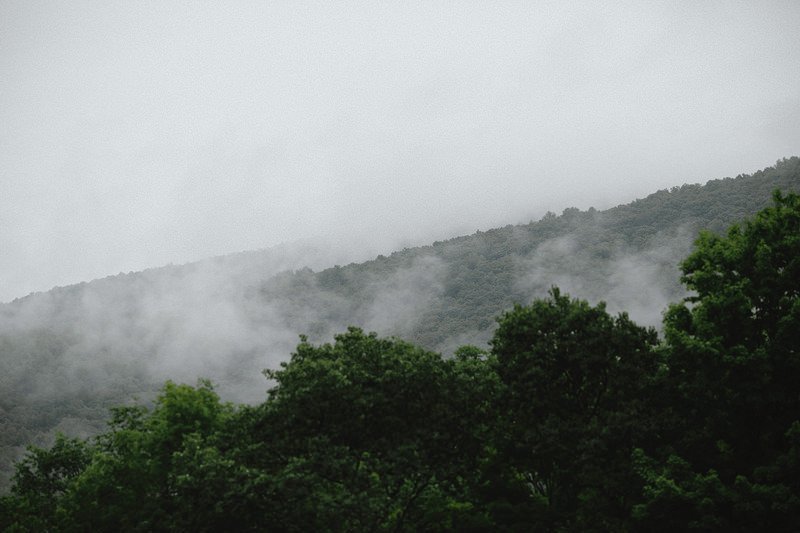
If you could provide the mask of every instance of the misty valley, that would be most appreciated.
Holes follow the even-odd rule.
[[[671,188],[608,210],[567,208],[527,223],[509,225],[353,262],[335,247],[287,246],[124,274],[32,294],[0,306],[0,529],[11,531],[676,531],[689,529],[731,531],[796,531],[800,519],[800,157],[790,157],[756,173]]]

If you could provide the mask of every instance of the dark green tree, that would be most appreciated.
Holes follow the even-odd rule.
[[[683,303],[672,306],[664,318],[669,357],[667,383],[671,403],[664,416],[673,465],[681,465],[681,469],[648,469],[650,479],[657,473],[663,488],[668,480],[675,488],[673,492],[650,489],[652,502],[640,511],[653,522],[709,524],[725,529],[767,528],[771,530],[796,530],[800,520],[800,484],[797,474],[797,430],[800,417],[800,352],[800,196],[775,192],[773,205],[742,225],[734,225],[724,237],[704,232],[696,243],[696,249],[682,264],[684,282],[695,293]],[[715,497],[689,498],[685,495],[698,494],[699,479],[713,480]],[[663,516],[654,509],[680,500],[685,512]]]
[[[72,483],[83,471],[91,460],[93,448],[82,440],[70,438],[58,434],[52,448],[46,449],[30,447],[25,458],[17,464],[11,493],[0,500],[0,530],[35,531],[51,530],[57,522],[59,505],[61,499]]]
[[[622,528],[637,493],[636,477],[630,459],[632,449],[647,437],[649,427],[653,422],[644,399],[658,367],[654,349],[657,339],[655,330],[638,327],[624,313],[614,318],[607,313],[603,303],[592,307],[585,301],[571,299],[554,288],[548,298],[535,301],[529,306],[517,306],[502,317],[492,343],[492,350],[497,358],[497,371],[506,388],[501,399],[501,409],[508,417],[505,447],[506,458],[526,481],[532,494],[545,502],[549,513],[545,528],[617,529]]]
[[[227,432],[226,421],[231,417],[232,407],[222,403],[207,381],[195,387],[167,382],[151,411],[141,406],[114,409],[109,431],[99,437],[91,462],[73,481],[67,491],[58,503],[62,518],[59,523],[59,529],[82,531],[141,531],[206,530],[213,527],[215,500],[211,500],[212,491],[220,486],[209,483],[209,477],[192,477],[198,471],[205,471],[216,466],[215,446],[220,434]],[[201,490],[206,496],[205,500],[197,494],[199,485],[207,483]],[[188,455],[206,462],[192,463],[186,460]]]
[[[498,383],[482,352],[464,349],[452,361],[397,339],[382,339],[352,327],[344,334],[336,336],[335,343],[315,346],[303,339],[290,361],[279,370],[266,372],[276,383],[263,410],[258,436],[269,462],[260,464],[282,485],[275,495],[292,504],[282,506],[282,523],[289,529],[402,530],[435,529],[446,523],[483,521],[471,491],[481,461],[486,455],[495,416],[491,399]]]
[[[238,531],[270,529],[280,531],[464,531],[599,530],[607,531],[744,530],[796,531],[800,522],[800,286],[800,196],[775,194],[774,205],[724,236],[703,234],[681,268],[692,295],[665,314],[665,342],[658,346],[655,330],[638,327],[624,313],[612,317],[602,304],[594,306],[552,290],[549,296],[503,314],[488,353],[467,345],[448,358],[395,338],[381,338],[353,327],[327,344],[315,345],[303,338],[288,362],[266,374],[275,384],[261,405],[235,407],[221,402],[208,381],[194,387],[166,383],[152,408],[125,407],[114,410],[108,431],[89,443],[60,436],[50,449],[32,448],[17,466],[11,493],[0,499],[0,529],[11,531]],[[500,252],[509,243],[497,239]]]

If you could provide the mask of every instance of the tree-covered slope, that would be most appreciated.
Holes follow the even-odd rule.
[[[800,190],[800,159],[793,157],[757,173],[660,191],[643,199],[605,211],[568,209],[527,224],[499,228],[382,256],[366,262],[328,268],[317,272],[303,267],[302,257],[289,261],[249,254],[219,260],[122,275],[37,294],[0,306],[0,468],[7,480],[12,458],[19,457],[27,443],[48,443],[56,429],[81,436],[97,433],[103,425],[109,405],[128,402],[135,396],[151,398],[166,378],[194,382],[199,376],[213,379],[224,397],[239,401],[260,402],[268,386],[260,374],[262,368],[274,368],[288,357],[299,333],[307,333],[311,342],[325,342],[351,324],[385,335],[397,335],[428,349],[449,353],[462,344],[484,345],[493,332],[497,313],[545,294],[552,284],[592,303],[605,299],[611,311],[626,310],[640,323],[658,325],[666,305],[683,297],[677,264],[687,254],[700,228],[718,231],[768,205],[772,189]],[[306,264],[319,265],[319,257]]]
[[[107,431],[91,441],[59,437],[51,448],[31,450],[16,469],[11,494],[0,498],[0,528],[12,531],[750,531],[795,532],[800,524],[800,352],[800,195],[775,193],[772,205],[721,235],[702,231],[693,252],[681,263],[681,281],[694,292],[664,313],[664,339],[659,341],[655,329],[638,326],[626,313],[610,314],[603,303],[593,305],[552,288],[547,296],[501,313],[488,350],[463,345],[450,358],[396,338],[382,338],[353,327],[320,345],[302,338],[288,361],[266,373],[274,385],[258,405],[223,404],[208,381],[194,387],[166,382],[153,407],[137,406],[116,409]]]
[[[592,301],[606,300],[612,310],[626,309],[641,322],[659,325],[664,307],[684,294],[678,280],[677,263],[687,254],[700,228],[717,232],[768,205],[773,189],[796,190],[800,187],[800,159],[792,158],[755,174],[710,181],[705,185],[688,185],[660,191],[643,199],[604,211],[567,209],[559,216],[549,214],[541,220],[527,224],[499,228],[422,247],[403,250],[374,260],[318,272],[303,271],[272,278],[261,287],[264,301],[278,302],[289,318],[287,325],[323,338],[351,322],[389,334],[397,334],[428,347],[447,350],[466,340],[479,343],[488,339],[497,311],[544,294],[553,283]]]

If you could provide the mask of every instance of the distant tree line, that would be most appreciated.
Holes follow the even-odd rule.
[[[552,284],[592,302],[607,300],[610,309],[623,309],[650,325],[658,324],[661,309],[685,295],[676,265],[689,252],[692,241],[702,227],[721,235],[729,225],[755,213],[769,204],[772,190],[800,191],[800,158],[792,157],[756,173],[659,191],[643,199],[603,211],[570,208],[529,223],[493,229],[416,248],[405,249],[373,260],[314,272],[306,268],[274,276],[257,265],[275,262],[275,256],[261,258],[260,252],[226,257],[219,265],[218,285],[206,293],[207,307],[233,308],[242,316],[240,342],[231,341],[222,316],[217,338],[211,326],[202,330],[221,347],[217,354],[201,339],[187,335],[196,324],[196,295],[207,289],[205,276],[193,277],[197,265],[187,265],[116,276],[33,295],[0,306],[0,495],[9,489],[14,460],[21,456],[27,443],[49,448],[57,431],[83,436],[100,434],[106,426],[109,406],[124,404],[136,397],[152,402],[167,376],[154,371],[168,357],[184,358],[188,372],[194,375],[204,357],[222,363],[218,369],[198,373],[213,379],[221,393],[243,390],[264,365],[265,346],[278,342],[260,331],[305,332],[312,343],[329,341],[349,324],[361,324],[384,335],[396,335],[426,349],[451,355],[462,343],[483,346],[493,337],[497,312],[545,295]],[[434,266],[432,279],[403,279],[404,273],[426,273],[420,266]],[[644,264],[634,262],[625,272],[620,256],[647,258]],[[644,301],[650,315],[646,320],[630,296]],[[164,319],[154,319],[160,301],[168,304]],[[421,297],[404,308],[396,297]],[[288,353],[292,343],[282,344],[270,353]],[[569,242],[569,250],[554,250],[550,243]],[[383,322],[372,321],[377,306],[384,314]],[[627,291],[616,299],[608,293],[619,287]],[[628,277],[648,271],[647,281]],[[656,299],[636,287],[654,290]],[[534,278],[529,275],[536,268],[543,272]]]
[[[222,403],[208,381],[194,387],[167,382],[151,409],[139,406],[115,408],[107,431],[91,441],[59,436],[52,448],[32,448],[16,468],[11,492],[0,500],[0,527],[8,531],[705,531],[798,531],[800,517],[800,195],[774,193],[774,204],[725,234],[703,233],[682,265],[682,280],[692,294],[665,313],[663,341],[652,328],[639,327],[624,313],[612,317],[602,303],[595,306],[552,289],[547,297],[507,311],[500,318],[488,351],[466,345],[447,358],[407,342],[351,329],[318,346],[303,338],[288,362],[265,373],[276,383],[263,403],[253,406]]]

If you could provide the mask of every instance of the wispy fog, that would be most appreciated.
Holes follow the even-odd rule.
[[[0,489],[8,484],[12,460],[22,455],[25,443],[48,444],[56,430],[85,437],[101,431],[108,407],[139,398],[148,402],[166,379],[192,383],[199,378],[210,378],[226,401],[260,402],[270,385],[261,373],[288,359],[302,333],[315,343],[326,342],[352,324],[385,335],[396,335],[447,355],[466,343],[486,347],[496,324],[491,320],[512,305],[543,296],[554,284],[574,297],[607,302],[610,312],[627,311],[640,324],[658,326],[664,308],[686,294],[678,281],[678,262],[688,254],[698,225],[679,217],[676,222],[649,212],[646,221],[663,220],[661,232],[627,218],[632,206],[603,212],[566,209],[560,218],[550,213],[537,223],[503,228],[384,256],[370,250],[359,256],[356,245],[309,241],[110,277],[36,294],[0,306],[0,419],[5,435],[0,444]],[[662,209],[674,194],[663,191],[645,202]],[[687,198],[700,187],[685,187],[679,193]]]
[[[52,397],[89,391],[102,394],[103,384],[117,384],[121,378],[139,378],[144,384],[159,383],[166,379],[191,382],[202,376],[215,380],[229,397],[241,401],[262,399],[267,384],[260,372],[285,360],[307,328],[321,302],[310,302],[302,320],[296,320],[277,302],[273,303],[259,292],[262,283],[278,273],[309,267],[320,269],[335,264],[365,259],[323,243],[316,245],[307,242],[279,246],[269,250],[237,254],[180,266],[173,266],[111,277],[32,296],[0,308],[0,334],[35,337],[40,334],[54,337],[59,346],[38,346],[39,353],[52,349],[52,359],[37,372],[19,364],[21,355],[18,351],[2,365],[8,381],[18,390],[20,379],[36,377],[25,390],[31,398]],[[391,310],[402,326],[404,313],[411,317],[417,297],[402,288],[413,285],[429,299],[432,282],[424,279],[434,275],[435,263],[423,262],[419,271],[398,271],[381,290],[369,312],[362,315],[379,330],[392,319],[381,298],[399,296]],[[327,324],[324,331],[328,337],[348,325],[345,320]]]
[[[530,256],[519,259],[519,268],[522,273],[517,282],[517,290],[531,298],[544,296],[551,286],[558,286],[563,292],[588,301],[593,304],[602,301],[606,302],[608,311],[612,313],[627,312],[638,324],[660,328],[663,313],[669,304],[678,301],[687,295],[679,280],[680,276],[678,265],[689,253],[696,234],[687,227],[683,227],[669,235],[656,235],[652,244],[642,251],[628,251],[624,245],[611,243],[606,250],[588,249],[586,240],[570,235],[549,240],[539,246]],[[586,265],[592,265],[592,269],[587,271]]]
[[[202,377],[213,379],[228,400],[260,401],[269,385],[260,370],[277,367],[293,350],[301,333],[309,334],[314,342],[328,341],[351,324],[379,333],[415,339],[425,320],[438,307],[450,275],[462,265],[450,264],[432,252],[418,252],[409,262],[384,266],[385,258],[370,262],[368,270],[328,269],[316,275],[305,266],[324,267],[338,255],[306,244],[213,259],[178,267],[168,267],[112,277],[32,296],[0,307],[0,334],[15,342],[33,343],[31,358],[26,359],[18,344],[2,366],[5,381],[28,398],[18,397],[18,402],[85,394],[115,396],[119,390],[103,390],[126,382],[136,394],[169,379],[191,383]],[[600,220],[596,225],[583,225],[581,232],[545,241],[526,255],[512,254],[509,259],[514,274],[513,287],[518,302],[543,296],[553,284],[574,296],[594,301],[605,300],[611,312],[627,311],[640,323],[658,326],[664,307],[684,295],[678,280],[677,262],[687,254],[695,233],[682,230],[657,237],[642,251],[628,253],[623,245],[611,242],[606,248],[591,240],[593,231],[603,226]],[[462,343],[485,345],[495,325],[469,332],[452,325],[453,337],[439,339],[428,347],[449,353]],[[479,250],[480,236],[468,244]],[[480,283],[497,283],[489,276]]]
[[[111,2],[6,0],[0,3],[0,301],[93,278],[310,238],[328,241],[353,257],[534,218],[568,206],[604,208],[668,186],[756,170],[797,151],[800,134],[800,5],[796,2],[610,3],[560,2],[332,2]],[[153,288],[154,300],[137,315],[203,338],[207,320],[173,324],[167,319],[176,302]],[[114,329],[103,303],[86,294],[84,305]],[[242,310],[218,301],[209,311],[239,322]],[[619,257],[620,270],[641,264]],[[240,332],[233,325],[222,337],[233,339]],[[608,281],[623,296],[625,283]]]

